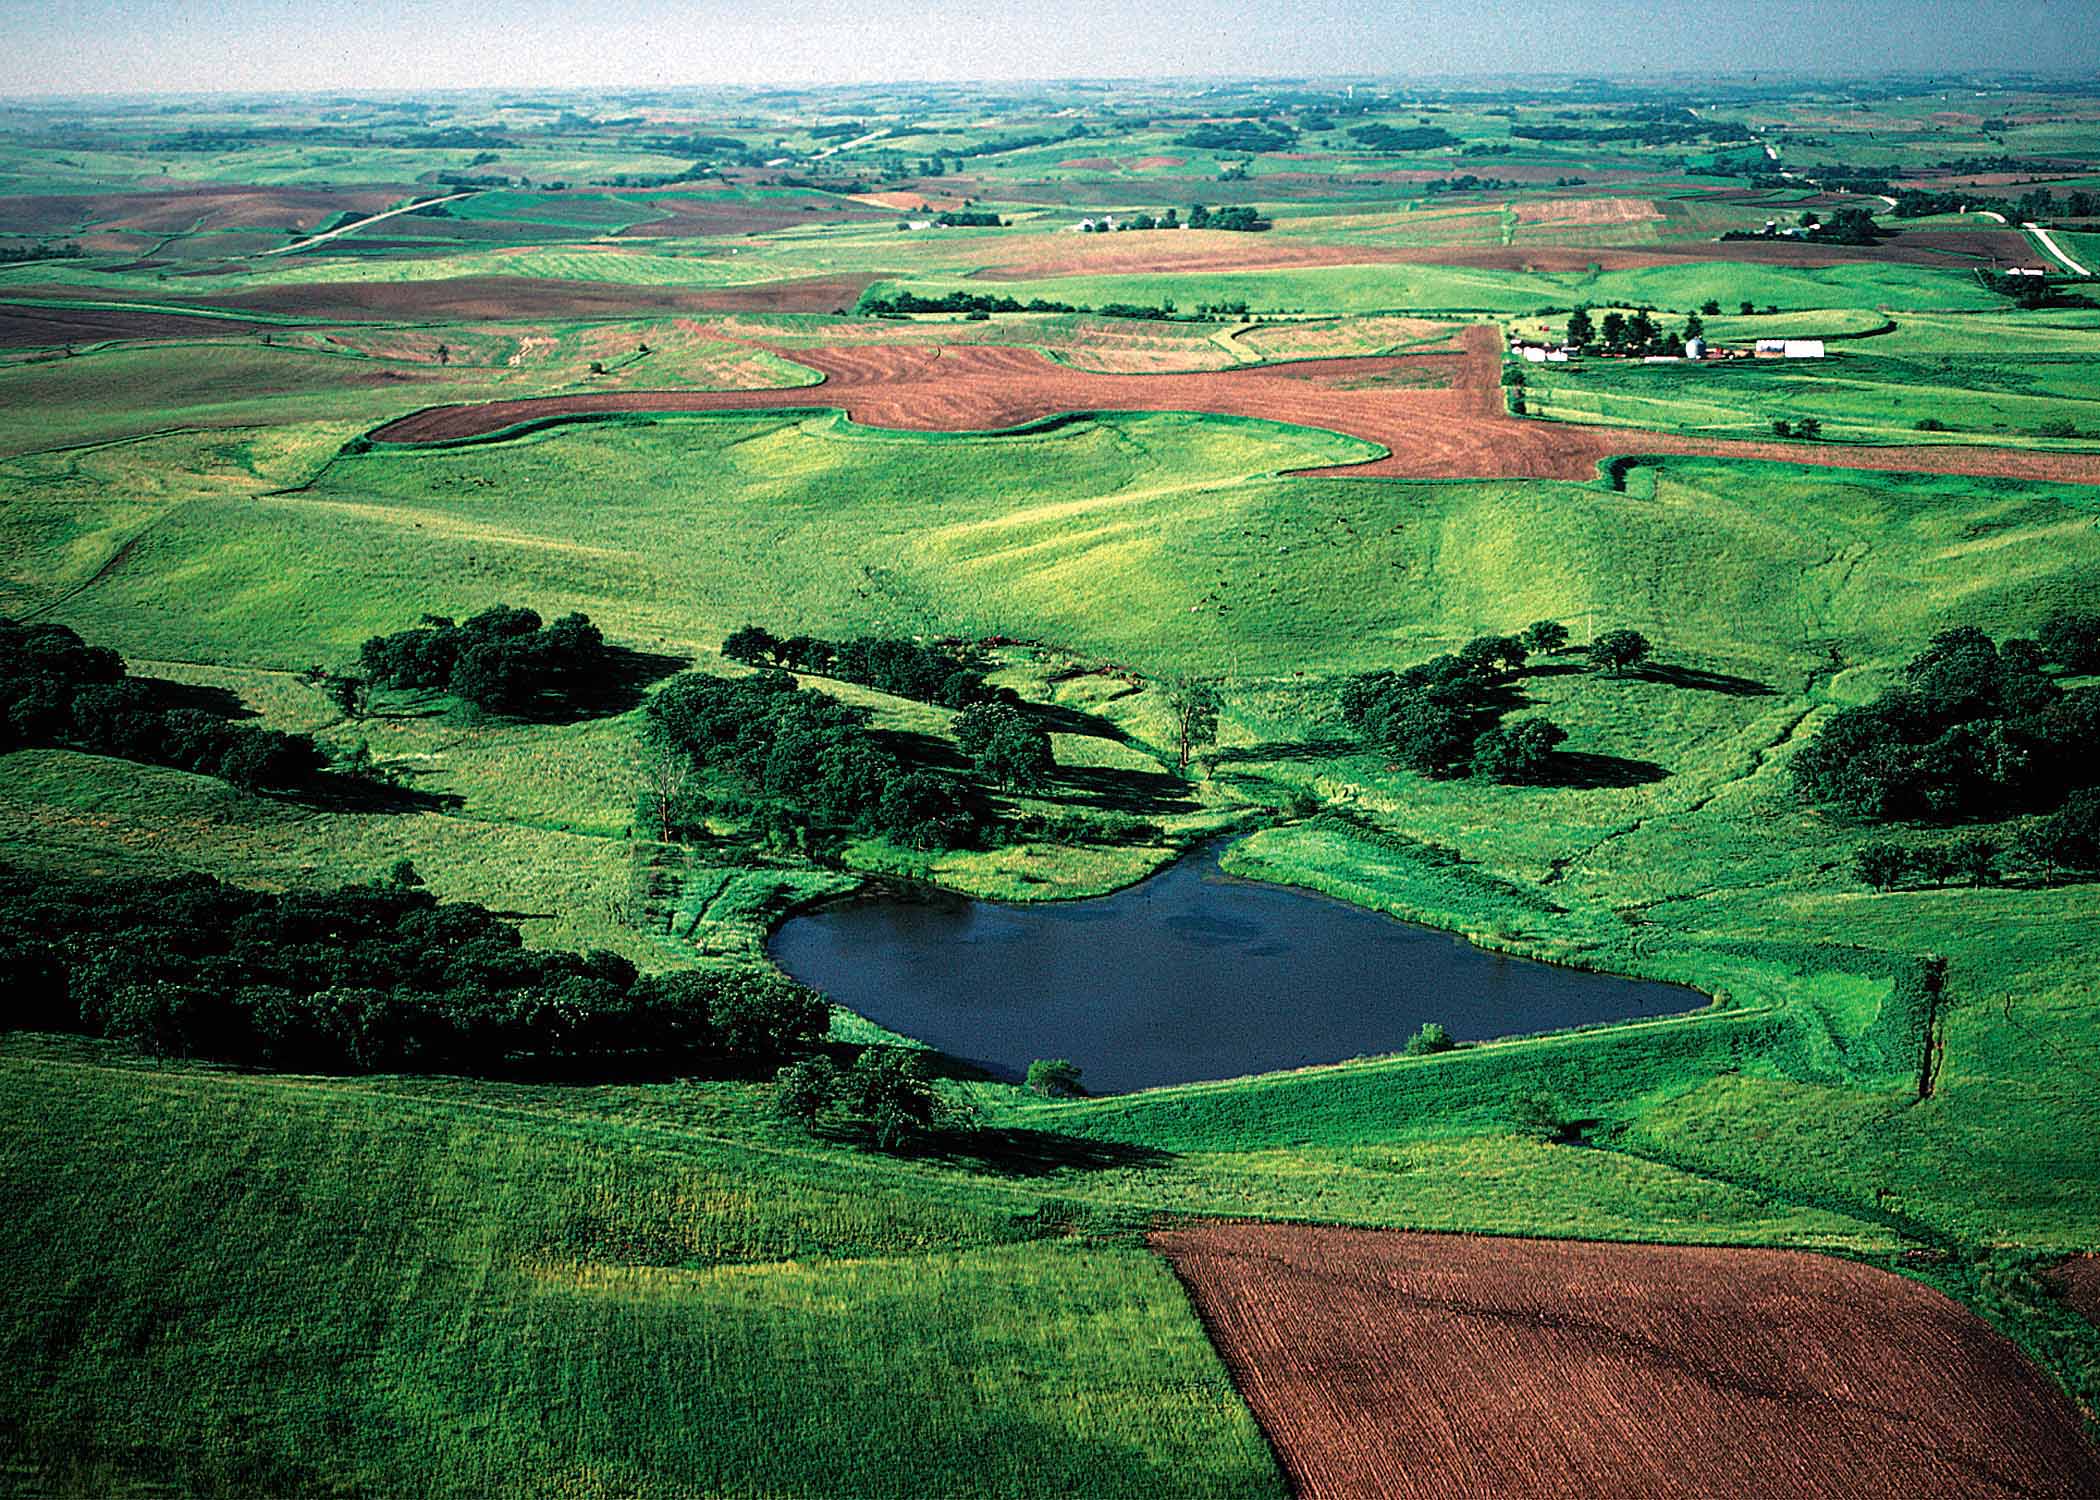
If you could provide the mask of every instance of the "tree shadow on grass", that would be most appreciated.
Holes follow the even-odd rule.
[[[1252,745],[1233,747],[1211,753],[1209,758],[1214,765],[1265,761],[1326,759],[1360,753],[1363,747],[1358,741],[1344,737],[1330,736],[1266,742]]]
[[[325,771],[315,775],[305,784],[284,794],[286,800],[323,811],[346,813],[383,814],[455,811],[464,805],[464,797],[455,793],[433,793],[406,786]]]
[[[1047,733],[1097,737],[1121,744],[1129,738],[1122,729],[1106,718],[1064,705],[1024,700],[1015,706],[1017,711],[1035,727]]]
[[[1035,1178],[1061,1172],[1159,1168],[1175,1161],[1175,1153],[1144,1145],[1092,1139],[1049,1130],[1016,1128],[937,1131],[920,1147],[920,1154],[952,1164],[1009,1177]]]
[[[564,694],[544,693],[538,701],[497,717],[530,723],[565,724],[626,713],[641,705],[649,687],[691,666],[691,658],[607,646],[588,687]]]
[[[155,708],[161,711],[189,710],[207,713],[214,717],[230,721],[252,720],[260,716],[244,704],[236,693],[225,687],[180,682],[156,677],[136,677],[131,679],[146,689]]]
[[[1534,784],[1549,787],[1594,789],[1605,788],[1628,788],[1666,780],[1672,773],[1654,762],[1585,752],[1555,752],[1549,758],[1541,774],[1534,778]]]
[[[1745,677],[1672,664],[1650,663],[1637,670],[1635,676],[1656,683],[1741,697],[1770,696],[1774,690],[1767,685]]]
[[[1166,772],[1114,767],[1059,767],[1047,799],[1101,811],[1149,817],[1171,816],[1196,811],[1201,805],[1190,796],[1187,782]]]

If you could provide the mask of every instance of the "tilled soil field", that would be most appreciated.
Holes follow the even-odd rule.
[[[480,276],[411,281],[321,282],[278,285],[186,298],[198,306],[311,318],[315,321],[356,321],[362,319],[421,319],[490,322],[602,317],[633,318],[659,313],[753,311],[828,313],[853,306],[874,275],[838,275],[729,287],[692,289],[526,277]],[[38,285],[8,288],[11,296],[81,297],[79,287]],[[113,291],[99,294],[114,300],[128,294]]]
[[[454,440],[569,416],[796,408],[839,409],[867,425],[906,430],[990,431],[1071,411],[1183,411],[1243,416],[1329,429],[1381,444],[1388,452],[1377,460],[1307,472],[1373,477],[1442,478],[1493,477],[1589,479],[1600,461],[1620,454],[1709,455],[1883,471],[1947,473],[2100,484],[2100,455],[1952,446],[1848,447],[1834,444],[1718,441],[1631,429],[1582,427],[1510,417],[1502,405],[1498,332],[1478,324],[1463,334],[1464,353],[1315,360],[1213,371],[1160,374],[1097,374],[1058,365],[1031,350],[985,346],[870,346],[778,351],[824,376],[822,385],[786,397],[778,390],[606,392],[426,408],[380,427],[370,437],[385,444]]]
[[[2089,1255],[2068,1261],[2052,1270],[2048,1276],[2059,1295],[2066,1303],[2096,1326],[2100,1326],[2100,1255]]]
[[[179,337],[218,337],[256,334],[269,326],[206,316],[187,316],[151,310],[43,308],[14,304],[0,306],[0,348],[55,347],[111,341]]]
[[[1173,1266],[1299,1494],[1321,1500],[1440,1500],[1487,1496],[1817,1500],[1821,1497],[2076,1497],[2100,1494],[2100,1462],[2067,1398],[2008,1341],[1941,1293],[1886,1272],[1804,1252],[1501,1239],[1306,1226],[1217,1224],[1157,1230],[1150,1239]]]

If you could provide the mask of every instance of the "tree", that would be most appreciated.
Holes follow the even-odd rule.
[[[2082,873],[2100,871],[2100,789],[2087,788],[2073,793],[2057,813],[2037,820],[2020,831],[2021,850],[2029,858],[2044,865]]]
[[[2077,611],[2057,611],[2044,620],[2037,633],[2037,643],[2044,657],[2059,664],[2069,671],[2084,674],[2100,671],[2100,613]]]
[[[771,632],[757,625],[748,623],[724,639],[720,653],[727,659],[755,666],[774,660],[782,645]]]
[[[1043,785],[1054,763],[1050,737],[1009,704],[984,702],[965,709],[955,717],[953,732],[958,747],[972,762],[980,777],[1002,789],[1028,789]]]
[[[1703,336],[1705,329],[1704,320],[1696,313],[1687,316],[1682,337],[1686,342]]]
[[[724,1049],[736,1057],[759,1059],[777,1058],[807,1050],[828,1033],[831,1007],[821,994],[776,974],[754,971],[715,974],[709,1000],[709,1020]]]
[[[671,843],[683,829],[693,769],[691,758],[681,750],[657,727],[645,733],[642,758],[644,800],[658,826],[658,838],[665,843]]]
[[[340,712],[348,719],[361,720],[368,714],[370,705],[370,687],[363,677],[351,675],[336,675],[326,679],[325,690]]]
[[[1998,877],[1997,861],[2005,848],[2001,841],[1987,834],[1973,833],[1956,840],[1949,850],[1949,863],[1953,870],[1965,876],[1973,887],[1993,883]]]
[[[1754,315],[1756,310],[1753,302],[1748,300],[1742,300],[1739,306],[1739,314],[1746,317]]]
[[[1789,438],[1793,436],[1793,425],[1788,419],[1774,419],[1770,425],[1774,435],[1781,438]]]
[[[1795,424],[1795,435],[1802,439],[1811,440],[1819,439],[1821,431],[1820,420],[1812,416],[1799,419]]]
[[[1649,348],[1656,342],[1660,331],[1652,316],[1646,310],[1638,310],[1626,324],[1626,340],[1629,348],[1637,351]]]
[[[1597,336],[1596,329],[1587,306],[1579,306],[1568,319],[1566,330],[1566,343],[1579,348],[1593,344]]]
[[[1566,646],[1570,635],[1564,625],[1554,620],[1539,620],[1531,623],[1520,633],[1518,639],[1531,654],[1540,656],[1554,653]]]
[[[841,1074],[831,1059],[822,1055],[815,1055],[784,1066],[775,1075],[771,1105],[774,1116],[813,1131],[824,1116],[837,1107],[841,1090]]]
[[[1885,891],[1896,885],[1911,868],[1910,854],[1900,845],[1884,842],[1862,845],[1854,854],[1854,870],[1860,880],[1876,891]]]
[[[1031,1062],[1026,1072],[1026,1086],[1029,1091],[1047,1098],[1067,1098],[1084,1096],[1085,1091],[1080,1082],[1082,1069],[1067,1059],[1038,1059]]]
[[[1214,687],[1197,679],[1179,676],[1169,683],[1166,701],[1172,719],[1178,752],[1178,769],[1181,774],[1186,775],[1192,753],[1198,747],[1215,744],[1217,738],[1220,701]]]
[[[1404,1053],[1409,1056],[1426,1056],[1453,1050],[1457,1044],[1443,1024],[1426,1021],[1410,1038],[1404,1046]]]
[[[1463,700],[1444,693],[1417,690],[1397,699],[1381,717],[1376,729],[1383,744],[1404,767],[1424,776],[1449,775],[1464,759],[1469,747],[1470,706]]]
[[[1627,320],[1623,314],[1616,311],[1607,312],[1602,321],[1602,333],[1606,346],[1610,349],[1617,350],[1623,348],[1627,342],[1628,327]]]
[[[1588,646],[1588,655],[1592,666],[1615,676],[1621,676],[1646,659],[1650,652],[1650,642],[1640,632],[1629,629],[1615,629],[1600,634]]]
[[[930,1131],[940,1115],[940,1102],[929,1079],[928,1054],[918,1049],[872,1045],[864,1049],[844,1078],[841,1091],[851,1112],[865,1121],[876,1146],[883,1151],[896,1151]]]
[[[1550,763],[1553,752],[1567,737],[1566,732],[1548,720],[1535,717],[1510,725],[1497,725],[1478,738],[1474,748],[1473,765],[1475,772],[1507,784],[1537,782]]]
[[[1718,316],[1721,312],[1721,305],[1718,300],[1710,298],[1703,303],[1699,311],[1707,316]]]
[[[1513,1091],[1506,1104],[1506,1112],[1519,1130],[1549,1142],[1565,1143],[1579,1138],[1581,1122],[1573,1117],[1566,1102],[1559,1094],[1544,1088],[1530,1088]]]

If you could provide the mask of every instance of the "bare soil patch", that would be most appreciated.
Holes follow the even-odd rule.
[[[1501,335],[1488,325],[1473,325],[1461,337],[1462,353],[1323,359],[1212,371],[1151,374],[1100,374],[1058,365],[1032,350],[978,345],[867,345],[779,351],[824,376],[822,385],[802,391],[622,391],[427,408],[387,424],[370,434],[376,442],[427,442],[480,436],[523,423],[580,415],[797,408],[842,409],[856,422],[900,430],[995,431],[1071,411],[1182,411],[1241,416],[1321,428],[1363,438],[1388,450],[1380,459],[1305,472],[1351,476],[1425,478],[1507,477],[1587,479],[1604,459],[1623,454],[1706,455],[1880,471],[1944,473],[2100,484],[2100,455],[1952,446],[1869,447],[1811,443],[1729,442],[1630,429],[1565,425],[1509,416],[1499,387]]]
[[[2005,1339],[1937,1291],[1886,1272],[1804,1252],[1497,1239],[1306,1226],[1209,1224],[1154,1232],[1299,1494],[1321,1500],[1439,1500],[1481,1496],[1643,1496],[1645,1500],[1902,1495],[1908,1500],[2001,1495],[2068,1497],[2100,1493],[2100,1462],[2067,1398]]]

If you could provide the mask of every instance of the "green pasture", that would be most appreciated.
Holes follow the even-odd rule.
[[[1526,367],[1526,401],[1534,416],[1739,438],[1768,437],[1773,420],[1820,420],[1823,440],[1873,442],[1953,441],[2012,446],[2088,445],[2100,437],[2100,368],[2090,354],[1970,354],[1936,357],[1883,355],[1884,340],[1832,345],[1826,360],[1771,360],[1650,365],[1627,361],[1590,361],[1577,365]],[[1940,422],[1945,430],[1918,430],[1920,421]]]
[[[1189,308],[1204,302],[1243,301],[1256,311],[1347,313],[1401,310],[1508,313],[1544,308],[1649,305],[1683,312],[1713,298],[1728,306],[1744,299],[1790,311],[1820,308],[1990,310],[2004,303],[1963,274],[1895,265],[1855,265],[1816,270],[1718,262],[1615,271],[1552,274],[1414,265],[1368,265],[1225,273],[1178,273],[1155,276],[1078,276],[1000,284],[1001,293],[1025,301],[1040,297],[1097,306],[1110,302],[1155,303],[1164,295]],[[904,290],[931,296],[959,289],[951,284],[879,283],[874,294]]]

